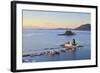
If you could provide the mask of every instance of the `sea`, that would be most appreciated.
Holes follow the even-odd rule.
[[[91,59],[91,32],[89,31],[76,30],[72,30],[73,33],[74,31],[75,35],[70,36],[64,35],[60,35],[58,34],[62,34],[66,32],[66,30],[54,29],[23,29],[22,40],[22,61],[23,63],[38,62],[44,62],[59,61],[64,61],[79,60],[84,60]],[[73,50],[66,49],[65,51],[61,52],[60,50],[65,48],[61,47],[61,45],[68,41],[72,41],[72,39],[75,39],[77,44],[79,45],[83,45],[80,47],[78,47]],[[50,55],[50,53],[48,56],[47,51],[49,51],[50,50],[55,50],[59,51],[59,53],[54,55]],[[40,54],[42,52],[45,52],[47,53]],[[35,54],[37,55],[34,55]]]

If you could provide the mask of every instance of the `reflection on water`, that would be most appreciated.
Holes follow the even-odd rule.
[[[24,30],[23,33],[23,62],[39,62],[54,61],[58,61],[73,60],[79,60],[90,59],[91,57],[90,41],[90,31],[73,31],[77,34],[74,36],[59,36],[56,34],[60,34],[66,31],[64,30]],[[82,46],[73,48],[71,49],[66,48],[59,46],[62,44],[73,39],[74,38],[75,38],[77,43],[81,45],[83,45],[83,48]]]

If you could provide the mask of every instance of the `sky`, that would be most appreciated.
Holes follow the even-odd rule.
[[[75,28],[80,26],[81,25],[86,24],[90,24],[91,22],[91,14],[89,13],[84,13],[80,12],[82,13],[76,12],[65,12],[51,11],[42,11],[36,10],[38,11],[34,10],[23,10],[23,27],[26,28]]]

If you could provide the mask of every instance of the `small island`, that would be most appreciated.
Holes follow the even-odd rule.
[[[70,30],[68,30],[63,34],[57,34],[60,35],[64,35],[71,36],[76,34]]]
[[[62,28],[62,30],[65,30],[66,29],[65,33],[59,34],[58,35],[64,36],[62,35],[67,36],[72,36],[76,34],[75,32],[72,32],[72,30],[76,30],[85,31],[90,31],[91,29],[91,25],[89,24],[82,24],[82,25],[76,28],[72,29],[68,28],[70,29],[66,28]],[[61,29],[61,28],[60,27],[60,29]]]

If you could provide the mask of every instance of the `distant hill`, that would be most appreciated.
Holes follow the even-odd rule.
[[[84,24],[76,28],[74,29],[76,30],[86,30],[90,31],[91,29],[91,25],[89,24]]]
[[[56,28],[56,30],[71,30],[71,28]]]

